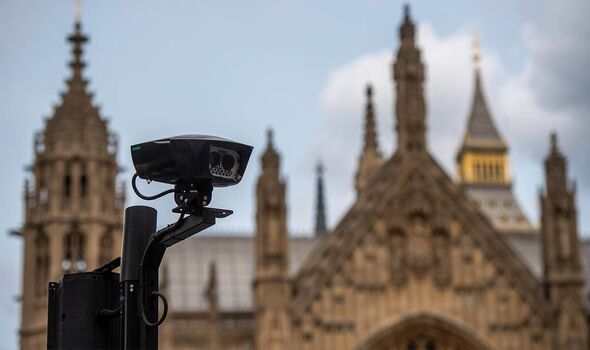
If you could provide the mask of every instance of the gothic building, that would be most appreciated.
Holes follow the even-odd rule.
[[[335,228],[324,234],[323,185],[322,173],[318,171],[317,216],[316,235],[289,236],[286,225],[285,183],[280,174],[280,158],[271,134],[262,156],[262,171],[257,184],[257,228],[254,235],[203,235],[170,250],[167,256],[165,289],[170,296],[172,311],[162,337],[162,349],[388,349],[411,350],[458,349],[589,349],[585,282],[589,273],[590,247],[579,240],[574,199],[576,189],[568,182],[566,164],[554,134],[546,163],[546,186],[541,194],[542,220],[539,228],[525,217],[512,191],[509,170],[508,145],[495,124],[485,98],[477,48],[475,52],[474,92],[465,133],[457,155],[458,178],[454,181],[431,156],[426,138],[427,116],[423,87],[425,72],[413,22],[406,7],[400,30],[400,43],[391,72],[396,91],[395,112],[397,147],[393,155],[386,160],[379,149],[371,86],[366,88],[363,146],[355,178],[356,201]],[[212,264],[217,268],[212,272],[206,268]]]
[[[367,87],[362,150],[354,180],[357,198],[333,230],[326,227],[323,168],[318,165],[315,233],[307,235],[289,235],[287,227],[287,184],[281,172],[281,157],[271,131],[261,157],[261,172],[256,187],[256,232],[240,234],[202,234],[169,249],[162,267],[161,288],[169,299],[170,313],[160,332],[160,349],[363,349],[429,350],[452,349],[589,349],[585,282],[590,276],[590,244],[580,240],[577,229],[576,190],[568,178],[566,158],[559,149],[557,136],[552,134],[545,166],[545,184],[539,196],[542,216],[539,226],[528,221],[512,192],[509,170],[508,142],[501,136],[485,99],[479,53],[475,52],[474,92],[466,128],[457,156],[458,176],[453,180],[431,155],[427,138],[427,102],[424,95],[425,67],[417,41],[415,25],[406,6],[399,32],[399,46],[391,68],[395,93],[395,130],[398,142],[394,154],[386,158],[379,149],[372,87]],[[115,158],[116,147],[98,110],[93,106],[82,75],[82,45],[85,40],[78,23],[69,39],[74,45],[72,75],[62,101],[35,144],[34,186],[25,185],[25,224],[22,231],[25,246],[21,348],[35,349],[44,347],[47,280],[56,280],[63,273],[98,265],[119,252],[123,192],[115,188],[117,169]]]
[[[106,122],[100,115],[99,109],[92,103],[92,94],[88,92],[87,83],[82,73],[85,63],[82,57],[84,44],[88,39],[81,31],[81,24],[76,21],[73,33],[67,38],[73,47],[73,56],[70,62],[71,72],[66,89],[61,95],[61,102],[54,108],[53,115],[46,120],[45,129],[36,135],[34,143],[34,159],[30,179],[25,181],[24,196],[25,219],[21,234],[24,241],[20,349],[46,349],[47,298],[48,282],[59,280],[64,273],[76,272],[99,266],[119,255],[122,229],[122,210],[124,206],[124,192],[116,183],[118,168],[116,157],[117,148],[116,139],[108,130]]]

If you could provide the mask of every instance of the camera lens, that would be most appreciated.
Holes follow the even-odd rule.
[[[209,161],[211,169],[212,168],[214,168],[218,166],[220,162],[220,154],[216,151],[212,151],[214,152],[210,152],[210,156]]]
[[[221,163],[223,168],[223,169],[228,171],[232,169],[234,167],[235,163],[235,159],[232,155],[226,154],[222,157]]]

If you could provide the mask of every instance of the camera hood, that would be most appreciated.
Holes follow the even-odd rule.
[[[183,135],[132,145],[131,149],[132,160],[138,177],[148,180],[176,185],[183,183],[188,184],[207,183],[214,187],[222,187],[234,185],[241,182],[253,148],[254,147],[215,136],[203,135]]]

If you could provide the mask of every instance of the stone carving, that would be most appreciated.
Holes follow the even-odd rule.
[[[432,262],[431,239],[424,218],[418,216],[412,217],[411,230],[408,239],[408,244],[409,266],[417,275],[422,276],[431,266]]]
[[[434,282],[440,287],[447,286],[451,281],[451,273],[450,250],[450,241],[449,234],[445,231],[441,229],[436,229],[433,234],[433,247],[432,251],[434,271]]]
[[[406,236],[403,231],[397,229],[393,229],[391,236],[391,267],[392,279],[395,285],[400,286],[404,284],[406,280],[407,247]]]

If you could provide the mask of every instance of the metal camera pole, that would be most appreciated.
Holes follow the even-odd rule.
[[[146,206],[130,206],[125,211],[125,217],[123,239],[120,286],[123,304],[121,323],[121,342],[123,349],[157,349],[157,330],[147,330],[139,315],[139,299],[140,263],[150,238],[156,231],[157,212],[154,208]],[[145,338],[151,340],[146,344]],[[157,287],[157,272],[156,274],[156,289]],[[151,334],[144,334],[149,333],[155,333],[155,337]],[[151,335],[149,338],[144,335]]]
[[[217,218],[225,218],[233,212],[229,210],[210,208],[201,208],[185,218],[183,214],[178,221],[156,232],[156,210],[150,207],[142,206],[134,206],[126,209],[123,243],[121,278],[120,283],[123,302],[121,324],[121,340],[122,348],[126,350],[137,349],[158,350],[158,327],[165,319],[167,312],[167,302],[163,294],[159,293],[158,276],[159,267],[167,248],[176,244],[214,225]],[[164,310],[162,316],[158,318],[158,298],[162,299]]]

